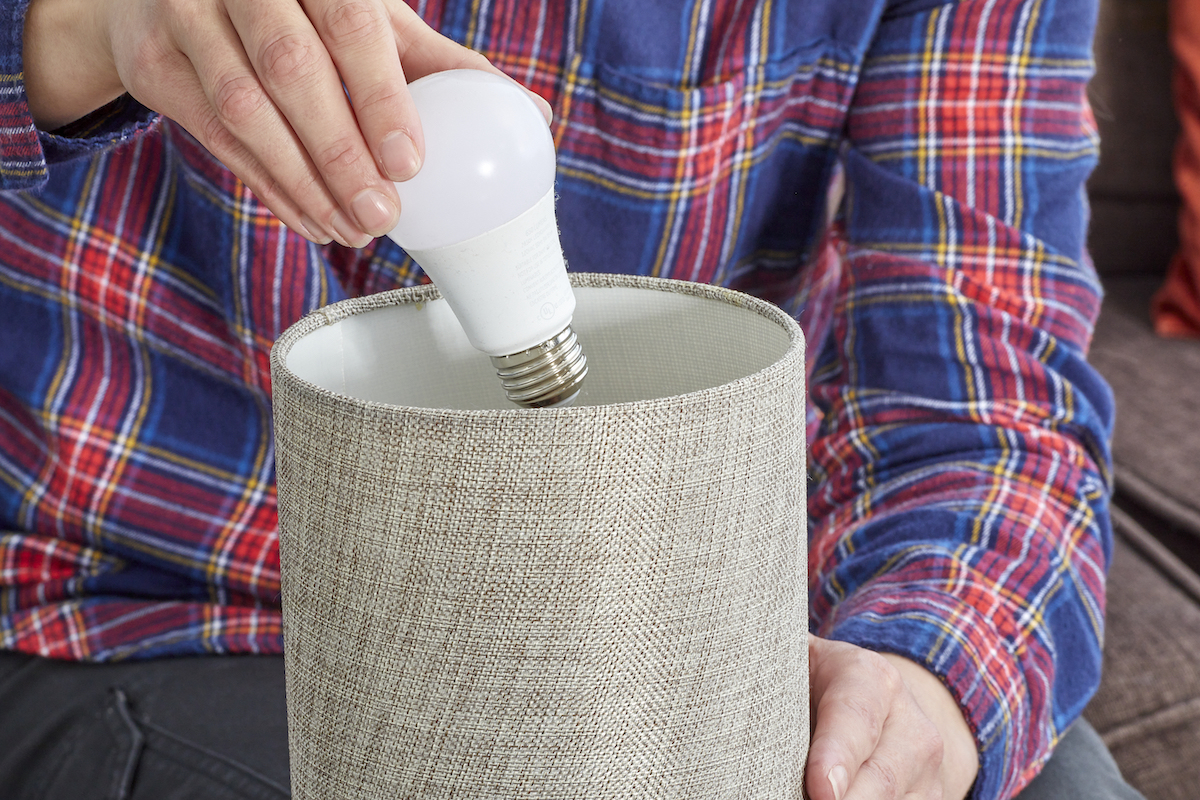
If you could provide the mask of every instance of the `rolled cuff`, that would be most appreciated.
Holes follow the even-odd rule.
[[[0,191],[21,191],[39,188],[47,179],[50,165],[99,152],[128,140],[157,123],[158,115],[126,94],[80,120],[53,132],[40,131],[34,124],[25,90],[23,71],[23,42],[24,20],[29,0],[0,0],[0,15],[5,23],[0,45]]]
[[[958,703],[975,738],[979,759],[979,772],[969,797],[975,800],[1000,800],[1013,797],[1040,771],[1066,725],[1049,717],[1050,698],[1026,677],[1027,669],[1046,674],[1037,653],[1046,651],[1039,645],[1020,648],[981,610],[953,594],[925,585],[901,585],[878,582],[860,590],[838,607],[836,615],[819,633],[824,637],[854,644],[878,652],[895,653],[923,666],[940,679]]]

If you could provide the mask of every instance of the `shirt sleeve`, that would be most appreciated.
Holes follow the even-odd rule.
[[[823,419],[813,442],[811,593],[814,626],[820,635],[906,656],[937,674],[963,707],[981,756],[972,798],[1010,798],[1037,774],[1056,743],[1093,694],[1100,678],[1105,576],[1111,551],[1109,438],[1114,410],[1110,390],[1085,360],[1101,290],[1084,248],[1088,211],[1083,183],[1096,161],[1098,141],[1084,91],[1092,70],[1090,46],[1096,13],[1095,0],[962,0],[956,3],[909,3],[880,22],[851,110],[845,159],[847,194],[840,224],[846,247],[831,336],[820,355],[811,392]]]
[[[120,144],[155,124],[158,115],[126,95],[67,127],[53,132],[40,131],[34,124],[25,92],[23,76],[23,36],[25,13],[30,0],[0,0],[0,15],[6,23],[0,42],[0,191],[19,191],[39,188],[48,179],[48,165],[86,155]]]

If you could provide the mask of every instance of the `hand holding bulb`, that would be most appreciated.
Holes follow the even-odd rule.
[[[393,228],[400,210],[392,181],[408,178],[420,168],[424,144],[420,124],[407,93],[406,81],[445,69],[468,68],[500,74],[485,58],[434,31],[402,0],[31,0],[23,23],[23,73],[30,112],[40,130],[50,131],[80,118],[126,93],[184,127],[251,189],[288,227],[315,242],[360,247]],[[539,99],[543,115],[549,117],[549,106]]]
[[[426,152],[423,168],[415,177],[395,185],[405,211],[389,236],[408,251],[442,292],[474,347],[491,356],[509,399],[525,407],[566,406],[577,396],[588,367],[570,325],[575,305],[557,233],[554,211],[555,150],[550,132],[541,111],[517,83],[479,70],[451,70],[430,75],[408,86],[425,134]]]

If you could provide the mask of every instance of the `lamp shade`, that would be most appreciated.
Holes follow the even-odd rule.
[[[402,290],[341,302],[310,314],[283,333],[272,352],[289,737],[293,791],[296,800],[656,798],[799,798],[808,737],[804,341],[796,322],[772,305],[729,290],[688,283],[626,276],[575,275],[575,330],[588,354],[590,370],[581,395],[571,408],[517,409],[506,401],[489,362],[474,350],[433,286]]]

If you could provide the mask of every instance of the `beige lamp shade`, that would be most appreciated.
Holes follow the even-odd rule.
[[[577,275],[575,328],[589,360],[589,375],[573,408],[517,409],[505,399],[488,358],[471,348],[449,309],[431,286],[340,302],[307,316],[284,333],[272,351],[291,774],[296,800],[658,798],[800,798],[808,735],[804,344],[796,322],[772,305],[731,291],[688,283],[623,276]]]

